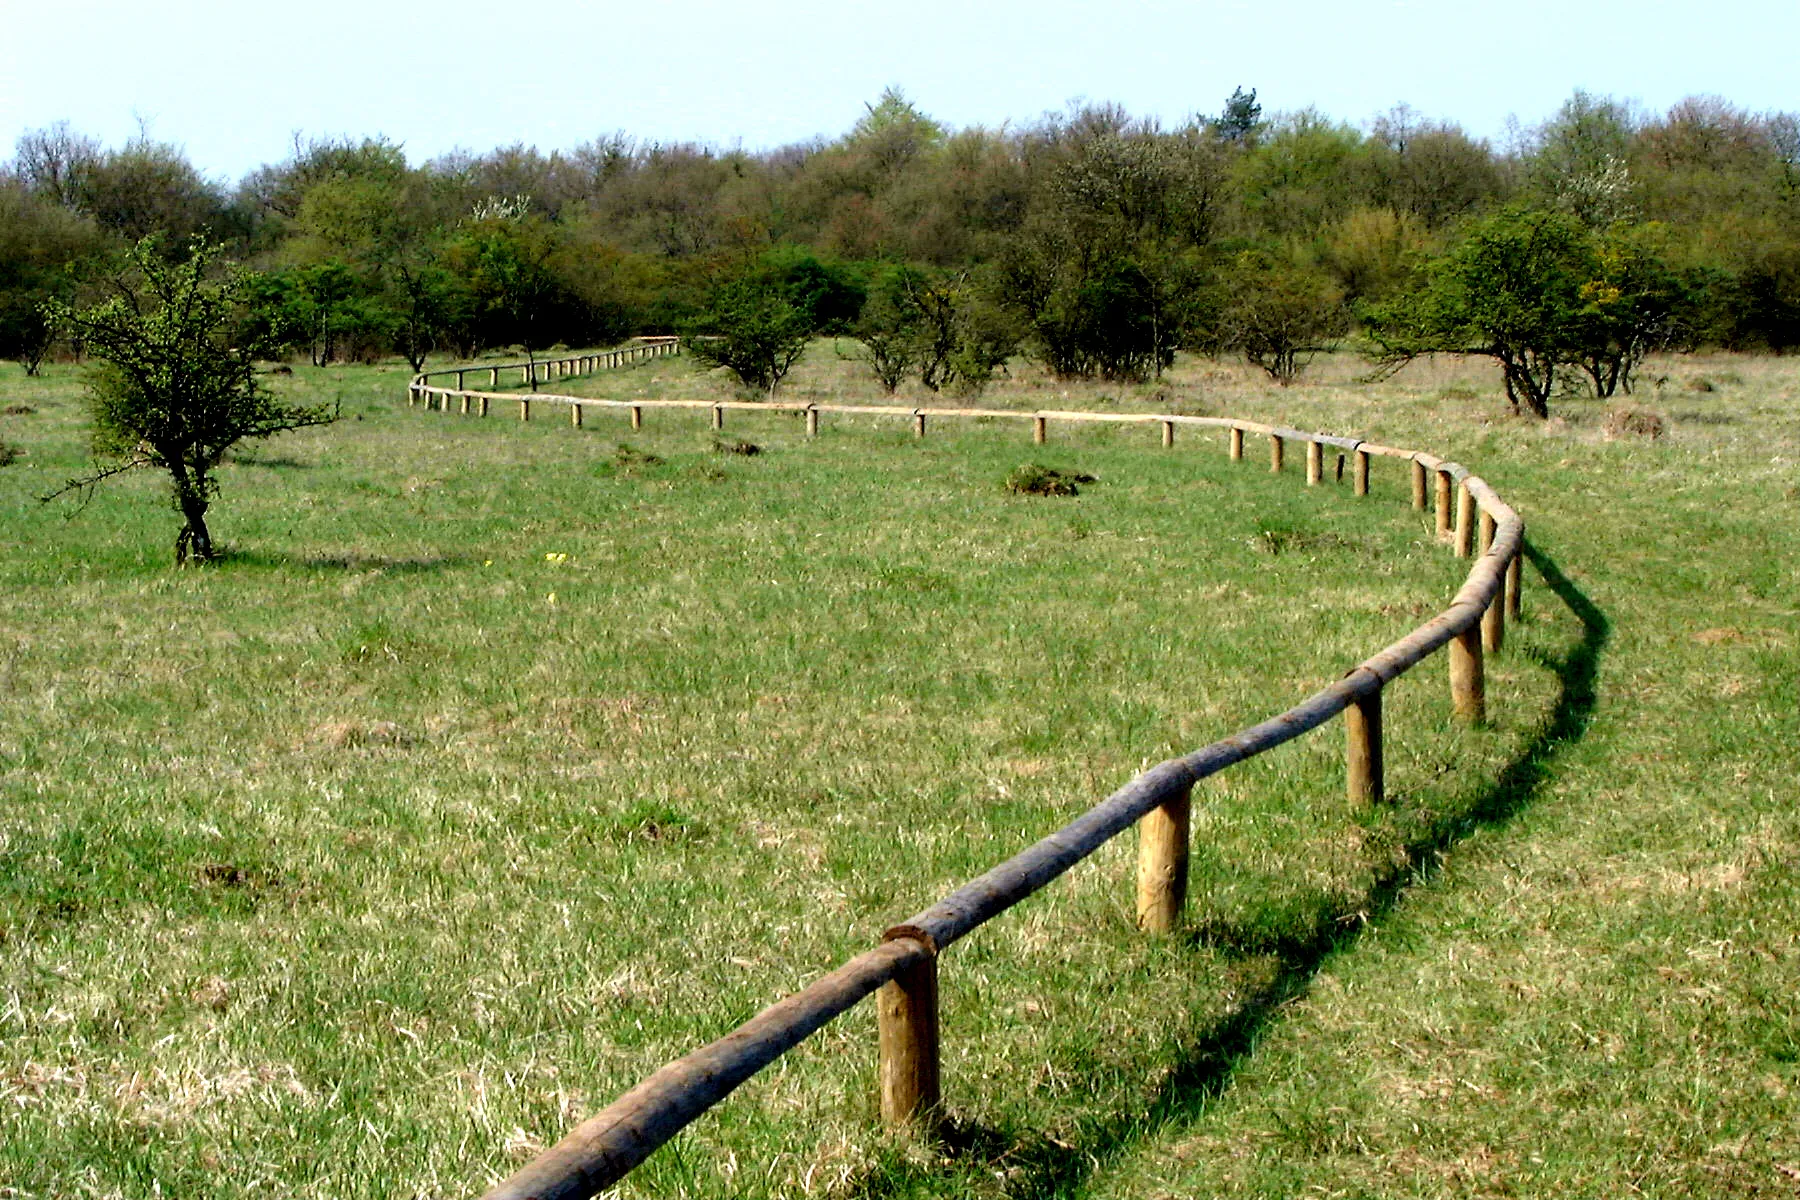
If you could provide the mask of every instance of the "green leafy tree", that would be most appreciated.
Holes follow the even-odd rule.
[[[566,315],[571,301],[554,265],[563,246],[564,230],[543,215],[530,212],[527,198],[486,201],[462,227],[446,258],[462,293],[457,302],[472,331],[467,340],[475,345],[520,344],[532,355],[536,348],[553,344],[571,325]]]
[[[1223,347],[1239,350],[1281,386],[1289,386],[1315,355],[1348,331],[1349,321],[1341,292],[1327,275],[1315,267],[1259,251],[1245,251],[1235,259],[1226,275],[1219,336]]]
[[[1491,357],[1501,366],[1507,397],[1515,413],[1522,408],[1539,417],[1547,417],[1559,367],[1572,361],[1581,348],[1582,288],[1600,273],[1590,242],[1578,218],[1558,210],[1506,209],[1478,223],[1459,244],[1429,267],[1425,286],[1364,312],[1364,324],[1386,369],[1396,369],[1422,354],[1440,352]]]
[[[1632,218],[1638,213],[1641,185],[1631,170],[1634,143],[1639,134],[1639,118],[1628,105],[1577,89],[1550,120],[1536,130],[1525,168],[1528,185],[1546,205],[1572,214],[1591,228],[1603,228],[1615,222]]]
[[[729,370],[744,386],[773,396],[780,382],[804,352],[815,322],[809,309],[794,302],[766,278],[750,273],[715,287],[705,311],[689,331],[687,349],[696,359],[710,366]]]
[[[428,176],[408,171],[396,148],[390,157],[377,155],[383,144],[376,144],[340,172],[314,182],[299,204],[295,224],[297,233],[288,252],[293,260],[308,264],[341,263],[354,274],[358,287],[360,325],[370,332],[379,330],[407,359],[415,371],[446,332],[452,308],[453,279],[445,264],[444,207]]]
[[[16,183],[0,179],[0,356],[14,358],[24,366],[28,375],[36,375],[53,342],[54,329],[43,308],[44,301],[72,301],[86,263],[101,252],[102,238],[91,221]]]
[[[1574,361],[1589,376],[1598,398],[1612,397],[1618,389],[1631,394],[1634,371],[1649,352],[1668,346],[1680,336],[1692,303],[1688,283],[1665,259],[1666,231],[1658,224],[1631,225],[1620,223],[1597,235],[1594,244],[1594,276],[1581,285],[1582,306],[1577,321],[1579,344]]]
[[[114,296],[81,310],[54,302],[51,315],[99,362],[87,385],[95,455],[107,460],[86,476],[72,480],[46,499],[73,491],[86,494],[106,478],[139,468],[159,469],[169,474],[175,506],[183,521],[174,549],[176,563],[212,560],[217,554],[205,518],[217,491],[216,470],[226,453],[240,441],[330,422],[337,415],[332,408],[284,405],[267,392],[257,378],[239,301],[242,276],[229,266],[216,278],[208,278],[220,248],[195,241],[185,262],[169,263],[152,237],[134,245],[124,270],[113,280]]]
[[[978,393],[1016,351],[1020,337],[1014,319],[994,297],[990,280],[974,272],[934,273],[911,266],[890,267],[878,275],[856,330],[872,372],[890,394],[906,376],[916,370],[922,384],[933,392],[946,390],[965,395]]]
[[[1117,109],[1080,109],[1065,123],[1050,128],[1040,154],[1046,160],[1027,220],[1002,259],[1006,295],[1026,333],[1033,353],[1057,376],[1144,379],[1159,373],[1171,360],[1196,296],[1193,263],[1197,243],[1208,236],[1214,168],[1186,134],[1170,139],[1148,126],[1134,125]]]
[[[181,148],[140,136],[121,148],[107,152],[85,166],[76,189],[79,210],[91,216],[101,227],[130,242],[157,235],[160,244],[175,254],[193,238],[209,232],[222,234],[226,216],[224,197],[187,159]]]
[[[863,346],[864,359],[873,375],[886,393],[893,394],[919,364],[924,347],[925,335],[923,315],[912,299],[917,286],[923,286],[922,276],[916,286],[911,277],[920,275],[916,269],[904,266],[889,266],[877,275],[855,329],[855,335]]]

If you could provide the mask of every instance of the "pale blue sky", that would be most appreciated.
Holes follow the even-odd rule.
[[[0,0],[0,157],[9,157],[19,133],[62,119],[113,146],[131,137],[142,117],[154,137],[182,145],[200,170],[224,181],[287,156],[293,135],[388,135],[417,163],[458,146],[479,151],[520,140],[553,150],[621,129],[645,139],[766,147],[845,131],[886,85],[898,85],[926,112],[951,126],[1027,121],[1078,96],[1177,121],[1193,111],[1216,112],[1236,85],[1257,88],[1267,111],[1314,106],[1333,118],[1362,123],[1399,102],[1500,141],[1510,114],[1527,126],[1544,119],[1577,87],[1663,109],[1688,94],[1716,93],[1749,110],[1800,109],[1800,0],[1721,0],[1684,6],[1615,0],[1503,0],[1481,5],[1440,0],[1139,2],[1114,7],[1066,2],[824,2],[577,4],[545,0],[318,0],[290,5],[179,0]]]

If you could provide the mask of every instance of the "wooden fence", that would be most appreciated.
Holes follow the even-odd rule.
[[[520,362],[454,367],[414,375],[409,392],[409,404],[416,405],[423,399],[430,407],[433,397],[463,396],[462,413],[469,413],[469,398],[482,394],[464,392],[469,377],[487,375],[489,388],[498,388],[503,380],[518,371],[519,386],[533,388],[553,380],[680,354],[680,343],[677,337],[644,337],[634,339],[630,345],[607,351],[592,351]],[[455,379],[455,388],[435,389],[429,387],[432,378]],[[480,415],[487,415],[486,403],[483,399]]]
[[[891,1125],[927,1121],[940,1106],[938,996],[940,959],[956,941],[1039,890],[1134,824],[1140,828],[1135,907],[1140,927],[1152,935],[1177,928],[1186,900],[1190,790],[1202,780],[1344,716],[1346,792],[1356,803],[1381,803],[1384,793],[1382,694],[1387,685],[1446,645],[1449,700],[1456,717],[1475,725],[1485,721],[1484,656],[1502,649],[1506,621],[1520,613],[1522,519],[1482,480],[1460,465],[1426,453],[1244,420],[1196,416],[666,400],[617,401],[438,388],[421,375],[413,380],[409,401],[470,412],[470,401],[517,400],[521,419],[530,420],[531,404],[567,406],[579,428],[583,410],[628,411],[633,428],[641,427],[646,409],[708,409],[718,430],[728,409],[804,413],[808,435],[817,436],[822,413],[905,417],[923,438],[929,421],[955,419],[1030,420],[1035,443],[1045,443],[1051,421],[1159,425],[1163,447],[1174,446],[1177,427],[1223,429],[1229,458],[1242,461],[1247,437],[1267,438],[1271,472],[1283,472],[1289,443],[1304,446],[1308,486],[1324,483],[1328,454],[1333,460],[1332,478],[1341,481],[1349,465],[1355,495],[1368,496],[1372,459],[1394,459],[1408,464],[1412,508],[1432,511],[1437,533],[1460,556],[1476,561],[1444,611],[1294,707],[1226,738],[1148,769],[1067,825],[889,930],[877,945],[711,1043],[660,1069],[488,1193],[483,1200],[574,1200],[593,1196],[616,1181],[763,1067],[872,993],[876,995],[880,1116]],[[563,361],[603,363],[606,355]]]

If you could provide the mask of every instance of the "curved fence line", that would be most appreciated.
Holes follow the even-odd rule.
[[[1283,471],[1288,442],[1304,444],[1309,486],[1323,482],[1326,452],[1336,454],[1335,478],[1352,459],[1355,495],[1366,496],[1373,457],[1408,461],[1413,509],[1435,509],[1435,528],[1459,556],[1476,558],[1464,582],[1442,612],[1287,711],[1144,772],[1061,828],[884,933],[882,942],[718,1039],[658,1070],[485,1195],[484,1200],[584,1200],[607,1188],[763,1067],[872,993],[877,995],[880,1106],[883,1120],[894,1125],[928,1120],[939,1108],[938,964],[943,951],[978,927],[1038,891],[1135,823],[1140,827],[1136,908],[1140,928],[1162,934],[1178,926],[1186,896],[1190,791],[1196,783],[1342,716],[1346,735],[1346,789],[1353,803],[1379,803],[1384,795],[1381,701],[1385,686],[1447,645],[1450,699],[1457,718],[1476,725],[1486,720],[1484,656],[1502,648],[1506,620],[1519,614],[1523,522],[1487,483],[1461,465],[1418,451],[1233,418],[1168,415],[682,400],[617,401],[438,388],[422,375],[413,379],[408,400],[469,411],[471,401],[518,400],[520,419],[529,420],[532,403],[567,406],[579,428],[584,410],[629,410],[633,427],[641,427],[645,409],[710,409],[715,430],[729,409],[805,413],[808,435],[816,435],[821,413],[909,417],[922,438],[929,418],[1030,419],[1036,443],[1046,442],[1048,422],[1161,424],[1163,446],[1173,446],[1177,426],[1223,428],[1231,460],[1243,459],[1247,434],[1268,438],[1270,471]]]
[[[678,354],[680,350],[679,338],[669,337],[636,337],[630,345],[607,351],[593,351],[575,355],[563,355],[518,362],[456,367],[418,373],[413,377],[408,403],[417,403],[421,396],[420,389],[435,377],[455,378],[456,386],[452,394],[460,394],[470,376],[487,372],[490,389],[499,387],[502,373],[520,372],[520,386],[534,387],[551,380]]]

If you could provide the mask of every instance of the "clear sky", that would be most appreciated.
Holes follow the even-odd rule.
[[[180,144],[203,173],[227,182],[288,156],[293,135],[387,135],[417,163],[459,146],[478,152],[519,141],[550,151],[621,129],[642,139],[766,147],[844,132],[887,85],[899,85],[921,110],[953,127],[1027,121],[1080,97],[1177,122],[1194,112],[1216,113],[1235,86],[1255,87],[1267,113],[1313,105],[1330,117],[1361,123],[1400,102],[1500,142],[1510,114],[1527,126],[1545,119],[1577,87],[1662,110],[1684,96],[1711,92],[1752,111],[1800,109],[1800,0],[1715,0],[1677,5],[1646,0],[1220,0],[1118,4],[951,0],[571,3],[560,0],[307,0],[291,4],[205,0],[0,0],[0,159],[24,131],[62,120],[112,146],[127,141],[143,122],[156,139]]]

